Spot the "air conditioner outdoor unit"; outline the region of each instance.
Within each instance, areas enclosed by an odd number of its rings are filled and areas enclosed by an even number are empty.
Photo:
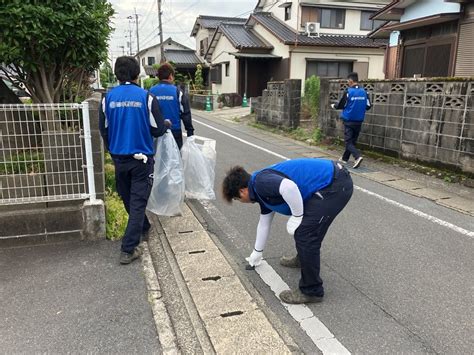
[[[308,37],[319,37],[320,25],[320,23],[318,22],[306,22],[305,27]]]

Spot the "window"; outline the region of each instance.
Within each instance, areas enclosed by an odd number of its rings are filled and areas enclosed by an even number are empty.
[[[306,79],[313,75],[321,77],[332,78],[346,78],[349,73],[353,71],[353,62],[347,62],[325,61],[308,61],[306,68]]]
[[[291,19],[291,5],[284,7],[285,14],[284,19],[285,17],[285,21],[287,21]]]
[[[374,13],[375,12],[365,11],[361,11],[361,18],[360,29],[362,30],[366,30],[371,31],[376,29],[383,25],[386,21],[375,20],[375,21],[370,19],[370,18]]]
[[[318,16],[319,9],[314,7],[308,7],[303,6],[302,8],[301,21],[301,27],[303,27],[304,28],[306,23],[309,22],[318,22],[319,20],[319,14]]]
[[[202,56],[206,53],[208,45],[208,38],[206,38],[200,41],[200,55]]]
[[[148,57],[147,60],[149,66],[150,64],[150,66],[154,64],[155,64],[155,57]]]
[[[141,63],[142,61],[142,66],[145,66],[145,59],[143,56]]]
[[[221,84],[222,80],[222,65],[220,64],[218,64],[212,67],[211,68],[210,75],[211,73],[211,81],[212,83]]]
[[[226,63],[225,64],[225,75],[227,78],[230,74],[229,71],[230,67],[230,63],[228,62]]]
[[[323,8],[322,10],[321,8],[321,28],[343,29],[345,25],[345,10],[341,9],[327,9]]]

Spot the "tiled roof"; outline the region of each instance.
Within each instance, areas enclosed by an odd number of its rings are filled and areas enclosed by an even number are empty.
[[[248,20],[245,18],[240,18],[224,17],[204,16],[200,16],[199,19],[199,23],[200,23],[202,27],[209,28],[217,28],[220,24],[224,22],[227,23],[232,23],[236,24],[240,23],[243,24]]]
[[[319,46],[355,47],[376,48],[381,47],[387,44],[387,40],[383,39],[371,39],[366,36],[360,35],[351,35],[331,34],[321,33],[319,37],[309,37],[296,31],[269,13],[262,12],[252,13],[248,23],[255,21],[259,23],[274,35],[286,44],[292,45]]]
[[[202,62],[199,58],[194,51],[174,50],[166,50],[164,54],[166,61],[172,61],[178,67],[185,67],[194,66],[198,64],[202,64]]]
[[[243,24],[248,20],[245,18],[229,17],[209,16],[203,15],[199,15],[201,16],[197,17],[192,31],[191,36],[195,36],[200,26],[204,28],[211,29],[215,29],[223,22],[227,23],[236,24]]]
[[[233,24],[224,23],[219,26],[219,30],[227,37],[235,48],[240,49],[246,48],[267,49],[272,49],[273,47],[255,34],[253,31],[247,28],[242,24],[239,25]]]

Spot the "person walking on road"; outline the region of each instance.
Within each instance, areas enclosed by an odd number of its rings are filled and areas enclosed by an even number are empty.
[[[123,56],[116,59],[114,71],[120,85],[112,89],[102,100],[99,119],[99,127],[105,146],[110,153],[115,167],[115,175],[117,191],[123,201],[124,205],[129,217],[125,233],[122,240],[120,259],[120,264],[128,264],[139,257],[140,253],[137,247],[142,236],[147,233],[151,226],[146,216],[145,211],[153,182],[153,137],[158,137],[164,134],[171,125],[170,121],[166,122],[160,112],[158,102],[155,97],[137,85],[137,81],[140,70],[139,64],[134,57]]]
[[[342,110],[341,117],[344,123],[344,132],[345,150],[339,162],[346,164],[349,160],[351,154],[355,160],[353,167],[355,169],[359,167],[363,159],[359,151],[356,147],[357,139],[358,139],[365,116],[366,111],[371,108],[371,102],[365,90],[358,85],[358,73],[353,72],[348,75],[348,86],[339,102],[330,106],[334,109]]]
[[[289,267],[301,267],[301,277],[298,290],[289,290],[281,292],[279,296],[282,301],[293,304],[319,302],[323,299],[324,293],[323,282],[320,276],[320,250],[322,242],[332,222],[348,203],[353,193],[353,183],[349,173],[342,164],[324,159],[304,158],[285,161],[267,167],[250,174],[242,166],[235,166],[228,171],[223,181],[222,190],[224,199],[230,203],[235,200],[245,203],[258,203],[260,207],[260,217],[257,228],[254,250],[248,259],[250,266],[258,266],[262,260],[262,254],[270,232],[270,228],[275,212],[290,216],[287,225],[287,232],[294,237],[297,255],[293,257],[281,257],[280,264]]]
[[[173,84],[175,72],[172,66],[168,63],[162,63],[158,70],[158,76],[160,80],[160,83],[154,86],[149,91],[157,97],[161,111],[164,117],[172,122],[171,131],[180,150],[183,144],[181,122],[182,120],[188,137],[192,136],[194,132],[189,101],[188,96],[178,87]]]

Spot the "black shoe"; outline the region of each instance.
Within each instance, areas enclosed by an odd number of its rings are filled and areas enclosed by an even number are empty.
[[[120,264],[129,264],[133,261],[141,256],[141,252],[139,249],[135,248],[133,252],[134,253],[127,253],[122,251],[120,255]]]
[[[304,294],[298,289],[294,290],[288,290],[281,292],[279,296],[282,301],[288,304],[292,304],[313,303],[317,303],[322,301],[323,300],[323,296],[311,296]]]

